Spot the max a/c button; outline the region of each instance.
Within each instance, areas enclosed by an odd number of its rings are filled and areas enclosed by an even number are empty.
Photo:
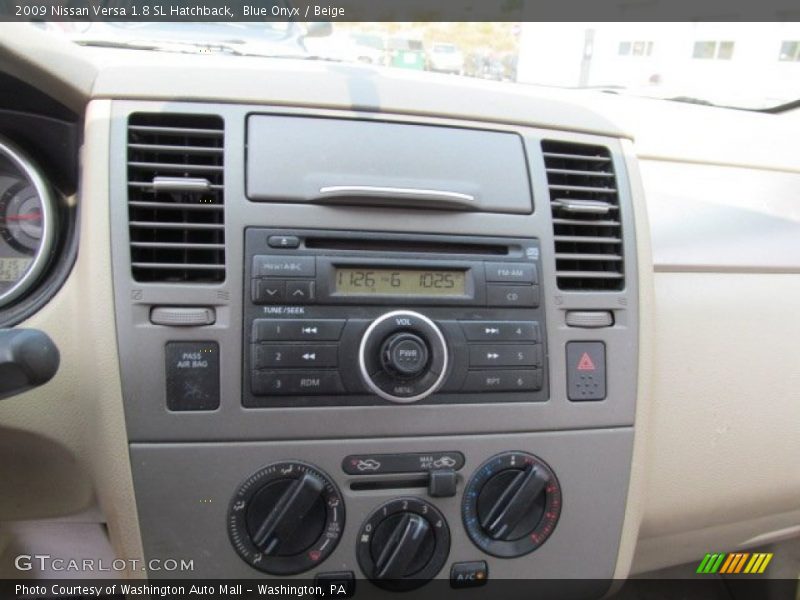
[[[454,563],[451,568],[450,577],[450,586],[455,589],[464,588],[484,586],[488,578],[488,569],[486,561],[473,561],[469,562],[464,562]]]

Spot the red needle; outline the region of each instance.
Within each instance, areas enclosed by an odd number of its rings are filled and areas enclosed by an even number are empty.
[[[42,216],[40,212],[34,212],[30,213],[12,216],[8,216],[1,220],[5,220],[6,222],[13,221],[28,221],[39,220]]]

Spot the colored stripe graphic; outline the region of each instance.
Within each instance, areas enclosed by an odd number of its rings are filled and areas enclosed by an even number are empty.
[[[707,553],[697,568],[696,573],[701,574],[763,574],[767,566],[773,557],[773,553]]]
[[[765,553],[764,556],[763,563],[762,561],[758,568],[759,569],[755,572],[759,573],[764,573],[765,570],[767,566],[772,559],[773,557],[773,553]]]
[[[727,558],[723,564],[720,569],[720,573],[727,573],[731,565],[735,560],[737,556],[736,554],[727,554]]]
[[[696,571],[697,573],[710,574],[716,573],[726,555],[725,553],[714,553],[712,554],[706,554],[703,560]]]
[[[738,574],[743,568],[746,560],[749,556],[749,553],[742,553],[744,554],[740,554],[740,557],[736,564],[735,572],[732,568],[732,572],[733,572]]]

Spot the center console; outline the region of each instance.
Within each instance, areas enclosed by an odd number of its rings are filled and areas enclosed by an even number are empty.
[[[246,407],[386,404],[483,402],[488,392],[498,401],[546,401],[545,377],[546,335],[539,288],[540,254],[537,239],[524,239],[429,236],[248,228],[245,234],[245,296],[244,325],[245,329],[243,403]]]
[[[424,588],[458,596],[468,588],[515,579],[520,597],[536,592],[538,580],[584,580],[578,597],[603,595],[614,575],[625,513],[635,423],[638,317],[634,226],[623,145],[611,137],[430,118],[189,103],[113,102],[111,205],[117,330],[131,459],[143,545],[147,558],[193,558],[194,573],[150,572],[150,577],[278,578],[344,582],[360,598]]]

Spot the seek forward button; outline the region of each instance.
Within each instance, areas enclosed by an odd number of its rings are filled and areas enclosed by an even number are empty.
[[[542,362],[541,344],[475,344],[469,346],[469,361],[470,367],[508,367],[541,366]]]
[[[286,296],[287,301],[291,303],[299,303],[301,304],[310,302],[314,300],[314,281],[287,281]]]

